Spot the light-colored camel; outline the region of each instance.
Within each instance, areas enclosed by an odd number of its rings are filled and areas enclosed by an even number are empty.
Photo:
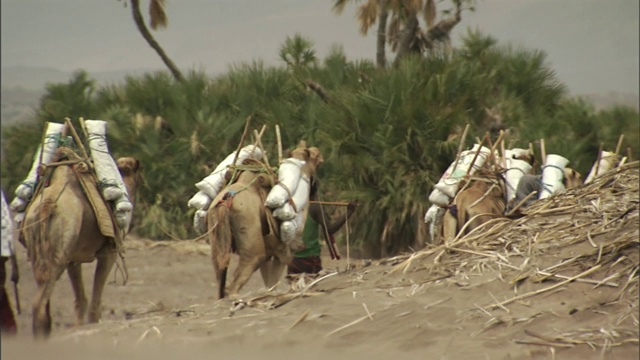
[[[53,167],[49,185],[36,195],[28,208],[24,221],[24,236],[38,289],[32,305],[33,336],[41,337],[50,335],[52,324],[50,312],[50,299],[56,282],[66,268],[75,296],[76,325],[82,324],[87,313],[87,300],[82,279],[82,271],[81,264],[92,262],[97,259],[91,302],[88,307],[88,322],[98,322],[101,316],[101,299],[105,282],[117,256],[113,239],[101,234],[95,214],[83,191],[82,186],[71,166],[61,166]],[[117,164],[128,192],[131,202],[134,202],[140,167],[139,161],[130,157],[117,159]]]
[[[225,188],[213,201],[208,211],[207,221],[212,260],[218,284],[218,296],[223,299],[226,295],[235,296],[259,267],[266,287],[272,287],[279,279],[285,267],[293,258],[288,244],[281,242],[278,236],[279,226],[271,214],[271,210],[265,206],[265,200],[271,188],[272,180],[255,172],[246,170],[240,173],[236,181]],[[317,148],[304,146],[291,151],[289,156],[306,161],[301,172],[310,178],[324,159]],[[239,262],[228,288],[226,288],[226,278],[232,252],[238,253]],[[300,235],[305,222],[309,205],[297,210],[303,212],[303,221],[298,231]]]
[[[455,206],[457,214],[455,216],[457,224],[455,234],[459,233],[464,228],[465,234],[490,220],[504,215],[506,204],[504,196],[504,185],[501,179],[479,178],[477,179],[471,179],[469,185],[458,193],[453,202]],[[450,224],[443,225],[445,229],[452,229]],[[445,217],[445,221],[452,219],[449,217]]]

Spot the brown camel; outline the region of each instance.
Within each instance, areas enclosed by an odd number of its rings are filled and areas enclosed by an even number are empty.
[[[499,217],[504,215],[506,204],[504,196],[504,185],[501,179],[481,178],[469,180],[470,184],[457,194],[453,202],[456,208],[456,214],[455,216],[457,221],[456,234],[460,232],[466,224],[465,234],[494,218]],[[445,221],[449,218],[445,217]]]
[[[101,298],[107,277],[117,257],[113,239],[102,235],[93,209],[85,194],[72,166],[61,165],[52,169],[49,185],[36,195],[27,210],[24,222],[23,232],[38,289],[32,305],[33,332],[36,337],[45,337],[51,334],[52,322],[50,311],[50,299],[56,282],[66,268],[75,296],[76,325],[82,324],[87,310],[87,300],[82,279],[82,271],[81,264],[92,262],[97,259],[91,302],[88,307],[88,322],[98,322],[101,316]],[[130,157],[117,159],[117,164],[132,203],[134,201],[140,166],[139,161]]]
[[[287,264],[291,261],[292,257],[289,245],[282,242],[279,238],[279,225],[271,214],[271,210],[264,205],[273,181],[253,171],[242,171],[236,181],[218,194],[208,211],[207,221],[212,260],[218,284],[218,296],[223,299],[226,295],[235,296],[259,267],[265,285],[269,287],[275,285]],[[316,168],[324,161],[318,148],[302,146],[290,152],[289,156],[304,160],[305,164],[301,172],[310,178],[315,174]],[[226,277],[232,251],[239,255],[239,262],[230,285],[225,292]],[[303,222],[298,231],[299,235],[306,220],[308,205],[303,209],[297,209],[303,212]]]

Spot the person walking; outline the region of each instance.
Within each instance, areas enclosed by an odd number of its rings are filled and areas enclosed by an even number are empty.
[[[5,198],[4,191],[2,191],[2,215],[0,246],[0,332],[3,334],[15,334],[17,331],[17,326],[13,310],[9,301],[8,293],[5,287],[6,278],[5,263],[10,260],[12,271],[11,281],[17,284],[19,276],[13,241],[13,221]]]
[[[324,210],[321,204],[315,203],[310,203],[307,218],[303,232],[301,242],[295,252],[293,260],[287,267],[287,275],[308,274],[318,274],[322,269],[320,236],[322,235],[326,241],[332,241],[333,236],[345,223],[354,212],[357,206],[357,201],[351,201],[347,206],[346,215],[338,216],[333,219],[329,217]],[[312,177],[309,200],[313,201],[317,200],[317,192],[318,188],[316,179]]]

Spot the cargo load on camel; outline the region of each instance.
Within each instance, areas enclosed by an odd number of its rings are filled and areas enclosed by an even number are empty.
[[[98,185],[99,194],[94,194],[93,202],[97,212],[102,213],[100,217],[105,218],[104,210],[105,202],[113,213],[113,218],[109,218],[103,222],[112,223],[115,219],[115,224],[119,230],[128,230],[131,223],[132,213],[132,207],[131,200],[115,161],[110,153],[106,138],[107,122],[102,120],[80,120],[85,138],[83,142],[67,118],[65,124],[47,122],[42,143],[35,154],[32,166],[27,176],[15,191],[15,196],[11,203],[11,209],[14,214],[14,218],[19,227],[24,218],[26,210],[40,188],[47,186],[45,173],[47,169],[69,162],[75,162],[78,169],[82,168],[82,173],[93,173],[92,180]],[[114,236],[109,224],[103,227],[106,236]],[[91,189],[87,190],[87,196],[91,197],[93,186],[89,185]],[[70,129],[73,136],[66,134]],[[83,143],[88,144],[88,152]]]
[[[494,218],[506,216],[538,199],[543,199],[560,193],[581,183],[580,174],[569,168],[569,160],[557,154],[546,155],[543,148],[542,152],[544,161],[541,175],[532,174],[536,160],[531,143],[528,149],[516,148],[504,149],[503,131],[495,144],[489,144],[490,150],[482,145],[489,140],[488,135],[471,149],[460,152],[431,192],[429,200],[432,204],[425,214],[425,222],[430,224],[430,236],[436,242],[443,236],[446,242],[461,233],[467,233],[482,224]]]

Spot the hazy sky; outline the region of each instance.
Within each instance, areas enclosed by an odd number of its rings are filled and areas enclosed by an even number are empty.
[[[463,21],[454,31],[454,46],[469,28],[477,28],[504,43],[545,50],[549,64],[574,94],[616,91],[639,93],[639,0],[478,0],[476,13],[463,13]],[[287,37],[299,33],[311,39],[320,56],[324,56],[333,44],[342,44],[349,59],[375,58],[375,40],[372,33],[365,38],[359,34],[353,6],[339,17],[331,12],[333,0],[167,0],[169,28],[153,34],[178,66],[183,69],[203,69],[210,73],[224,72],[231,63],[251,61],[258,58],[270,65],[282,64],[277,55],[279,47]],[[3,68],[14,66],[39,66],[69,71],[81,68],[94,72],[135,68],[164,69],[161,60],[142,38],[132,21],[130,9],[117,0],[1,0],[1,60]],[[143,10],[146,17],[148,1],[142,0]]]

